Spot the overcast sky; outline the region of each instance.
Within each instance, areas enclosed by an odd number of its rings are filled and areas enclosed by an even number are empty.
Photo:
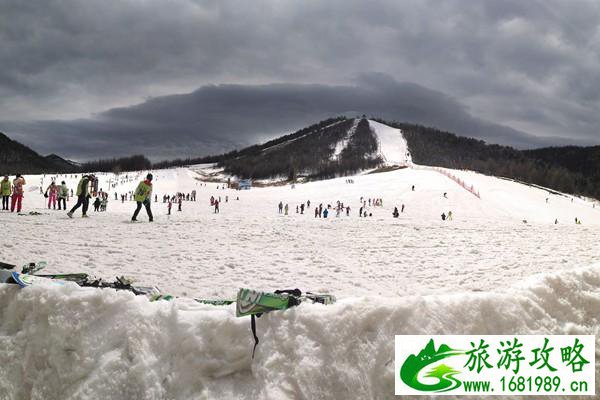
[[[491,142],[524,147],[568,144],[600,144],[600,3],[579,0],[457,1],[259,0],[247,1],[151,0],[0,0],[0,130],[44,154],[52,152],[78,160],[143,152],[155,159],[220,152],[293,131],[330,116],[364,114],[402,121],[418,122]]]

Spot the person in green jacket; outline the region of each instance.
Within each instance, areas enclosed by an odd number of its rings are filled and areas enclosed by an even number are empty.
[[[83,175],[78,184],[76,193],[78,200],[76,204],[67,214],[71,219],[75,211],[82,205],[82,217],[87,219],[87,212],[89,205],[89,199],[91,198],[90,187],[90,182],[94,180],[94,176],[90,174],[91,175]]]
[[[0,193],[2,197],[2,210],[9,210],[9,200],[12,193],[11,188],[11,183],[8,175],[5,175],[3,180],[0,183]]]
[[[69,190],[67,186],[66,185],[65,181],[62,181],[60,186],[58,190],[58,209],[61,210],[61,203],[62,205],[62,209],[66,210],[66,202],[69,194]]]
[[[137,221],[137,217],[141,209],[142,205],[144,205],[150,221],[151,223],[153,220],[153,216],[151,210],[151,205],[152,183],[153,175],[149,173],[144,181],[141,181],[137,187],[134,193],[135,201],[137,202],[137,206],[131,220],[133,221]]]

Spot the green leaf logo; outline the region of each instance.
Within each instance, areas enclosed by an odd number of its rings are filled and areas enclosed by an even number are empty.
[[[404,383],[412,388],[420,391],[435,392],[443,392],[453,390],[461,386],[461,381],[454,377],[460,372],[444,364],[440,364],[433,368],[425,374],[425,377],[437,378],[438,382],[431,384],[424,384],[418,380],[418,376],[421,371],[428,366],[439,361],[453,356],[465,354],[463,350],[455,350],[443,343],[437,351],[432,338],[425,347],[418,355],[410,354],[404,362],[400,370],[400,378]]]

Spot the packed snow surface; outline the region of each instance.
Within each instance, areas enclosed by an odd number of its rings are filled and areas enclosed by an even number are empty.
[[[411,162],[411,158],[406,140],[404,138],[400,129],[393,128],[375,121],[369,120],[369,125],[376,135],[379,143],[379,152],[383,159],[387,164],[402,165],[407,165]]]
[[[217,171],[208,166],[153,171],[158,202],[152,204],[156,221],[148,223],[143,208],[136,224],[129,221],[136,203],[115,201],[113,195],[132,191],[146,172],[100,176],[100,186],[110,193],[107,213],[89,211],[89,219],[82,219],[80,209],[72,220],[62,211],[48,210],[38,188],[48,186],[51,177],[27,176],[23,215],[0,212],[0,260],[17,264],[41,260],[48,261],[47,272],[86,272],[109,280],[119,274],[133,277],[140,285],[156,285],[165,292],[183,297],[172,302],[151,303],[145,298],[111,290],[84,289],[71,285],[19,289],[12,285],[0,285],[0,399],[241,399],[250,398],[283,399],[394,399],[394,334],[600,334],[600,209],[593,202],[467,171],[451,171],[480,190],[481,200],[438,172],[411,168],[352,177],[354,184],[346,183],[348,178],[239,191],[221,188],[223,184],[200,181]],[[247,318],[236,318],[233,306],[219,307],[198,304],[184,297],[233,298],[240,287],[268,290],[291,288],[335,294],[340,301],[332,306],[305,304],[284,312],[272,312],[258,319],[259,346],[254,360],[250,359],[253,342]],[[162,195],[197,190],[197,202],[184,201],[181,213],[175,204],[169,217]],[[360,198],[383,198],[383,207],[366,206],[372,217],[359,218]],[[320,204],[333,206],[328,218],[314,218],[314,208]],[[351,207],[350,216],[335,214],[336,200]],[[215,214],[209,203],[210,196],[221,197],[220,214]],[[278,214],[278,202],[289,204],[289,215]],[[75,190],[78,178],[58,176]],[[296,206],[311,201],[304,214],[296,213]],[[404,203],[405,209],[397,219],[390,214]],[[442,221],[440,214],[453,212],[452,221]],[[600,376],[596,372],[596,391],[600,393]]]

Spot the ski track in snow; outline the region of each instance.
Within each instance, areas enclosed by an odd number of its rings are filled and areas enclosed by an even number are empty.
[[[143,173],[112,190],[107,213],[88,212],[92,217],[67,219],[66,213],[44,209],[45,200],[35,188],[41,178],[28,176],[24,212],[39,211],[39,216],[0,213],[3,235],[0,245],[1,261],[22,264],[29,261],[48,260],[47,272],[86,272],[109,280],[120,274],[134,277],[139,285],[156,285],[165,292],[181,296],[232,298],[240,286],[266,290],[297,287],[301,289],[335,294],[340,301],[334,306],[304,305],[288,311],[268,314],[258,320],[259,344],[255,360],[250,359],[252,344],[248,318],[235,318],[234,308],[200,305],[182,298],[172,302],[149,303],[145,298],[110,290],[82,289],[71,286],[21,289],[0,284],[0,399],[187,399],[191,398],[344,399],[393,398],[393,346],[395,334],[491,334],[564,333],[599,334],[600,282],[599,209],[583,199],[550,195],[546,191],[466,171],[452,171],[481,190],[481,201],[437,172],[408,169],[353,177],[355,184],[345,184],[346,178],[303,184],[241,191],[217,190],[215,182],[200,187],[193,171],[183,168],[154,172],[159,203],[152,203],[156,221],[150,225],[143,209],[135,225],[129,222],[136,203],[115,201],[114,194],[134,189]],[[167,216],[162,194],[197,190],[197,202],[183,202],[183,211]],[[351,206],[351,217],[314,218],[314,207],[321,203],[334,205],[337,199]],[[385,207],[371,207],[372,218],[358,218],[359,197],[383,197]],[[222,196],[221,213],[215,215],[207,200],[211,195]],[[303,215],[295,214],[296,205],[310,199],[312,205]],[[279,200],[289,204],[290,216],[277,214]],[[397,220],[391,217],[392,209],[405,203],[406,210]],[[442,222],[439,215],[452,209],[455,220]],[[102,188],[112,175],[100,175]],[[596,391],[600,389],[600,375],[596,372]],[[68,179],[69,186],[75,188],[76,179]],[[572,223],[577,216],[584,225]]]

